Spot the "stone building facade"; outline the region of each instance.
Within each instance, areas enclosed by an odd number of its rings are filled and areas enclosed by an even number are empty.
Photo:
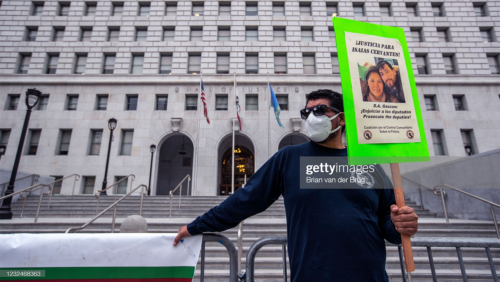
[[[47,1],[0,1],[0,143],[7,144],[7,151],[0,161],[0,168],[10,169],[14,161],[25,114],[25,89],[35,87],[44,93],[44,99],[32,114],[20,166],[21,171],[61,177],[76,173],[83,176],[74,194],[89,194],[101,188],[110,134],[106,123],[111,116],[118,120],[111,148],[108,184],[120,177],[135,174],[135,180],[128,187],[148,183],[151,157],[150,144],[158,146],[152,161],[152,195],[168,194],[187,174],[192,176],[190,195],[228,195],[227,163],[232,141],[232,121],[235,117],[234,78],[241,107],[242,129],[235,125],[239,160],[236,179],[238,186],[281,147],[306,141],[308,137],[298,111],[305,106],[305,94],[323,87],[341,92],[331,14],[361,21],[401,27],[406,33],[424,120],[427,140],[433,164],[467,156],[463,146],[470,144],[473,154],[500,148],[500,77],[499,73],[500,35],[500,1],[359,1],[144,1]],[[284,108],[280,117],[285,127],[281,129],[270,114],[269,81]],[[200,71],[203,75],[210,124],[204,119],[200,97]],[[61,194],[73,194],[73,181],[65,181],[60,189]],[[407,171],[429,164],[408,164],[402,168]]]

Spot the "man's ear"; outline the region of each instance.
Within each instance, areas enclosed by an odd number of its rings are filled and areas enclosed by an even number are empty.
[[[344,112],[343,112],[339,114],[339,125],[341,126],[345,126],[345,119]]]

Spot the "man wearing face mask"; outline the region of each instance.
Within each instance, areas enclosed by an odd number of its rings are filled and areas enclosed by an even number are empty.
[[[307,131],[311,141],[303,144],[285,147],[272,156],[249,180],[244,188],[238,190],[218,206],[213,208],[186,226],[181,227],[174,241],[174,246],[184,237],[209,232],[220,232],[234,227],[247,218],[265,210],[282,195],[284,199],[286,213],[291,282],[307,281],[389,281],[385,269],[386,252],[384,239],[392,243],[401,243],[401,233],[412,235],[416,233],[418,226],[418,218],[413,209],[409,207],[398,208],[395,204],[393,189],[300,189],[300,157],[347,156],[347,150],[342,141],[342,134],[345,124],[342,95],[330,90],[317,90],[307,95],[306,109],[301,110],[301,117],[305,120]],[[375,171],[372,175],[374,180],[373,188],[393,188],[392,184],[380,166],[375,166]]]

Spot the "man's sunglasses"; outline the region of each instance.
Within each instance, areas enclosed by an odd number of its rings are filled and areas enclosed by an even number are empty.
[[[328,108],[332,110],[337,113],[340,113],[341,111],[334,107],[329,106],[325,105],[318,105],[313,107],[307,108],[303,108],[305,109],[300,110],[301,116],[302,119],[306,120],[311,112],[313,112],[315,116],[320,116],[325,115],[326,108]]]

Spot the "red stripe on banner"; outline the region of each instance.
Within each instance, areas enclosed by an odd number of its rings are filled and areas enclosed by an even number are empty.
[[[166,282],[190,282],[193,280],[189,278],[139,278],[137,279],[50,279],[44,280],[46,279],[28,280],[21,280],[24,281],[34,281],[55,282],[80,282],[84,281],[101,282],[114,282],[118,281],[123,282],[161,282],[159,281]]]

